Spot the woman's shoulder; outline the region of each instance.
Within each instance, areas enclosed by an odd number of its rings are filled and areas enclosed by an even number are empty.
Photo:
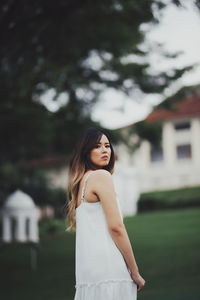
[[[111,178],[111,173],[108,171],[104,169],[100,169],[92,171],[91,175],[93,175],[89,177],[93,177],[91,178],[98,180],[106,179],[105,180],[109,178]]]
[[[111,191],[112,188],[114,192],[114,184],[111,173],[108,171],[104,169],[99,169],[94,171],[93,172],[93,176],[89,176],[91,177],[91,185],[90,185],[92,189],[95,194],[100,195],[101,195],[103,190],[105,193]]]

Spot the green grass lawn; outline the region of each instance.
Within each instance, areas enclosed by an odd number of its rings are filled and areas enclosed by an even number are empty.
[[[146,281],[146,285],[144,289],[138,293],[138,300],[200,300],[200,274],[199,270],[200,264],[200,209],[182,209],[178,210],[147,213],[125,218],[125,222],[134,250],[135,255],[141,272]],[[44,299],[53,300],[73,300],[75,279],[74,268],[74,258],[75,235],[64,232],[53,238],[47,238],[40,241],[38,252],[38,268],[35,272],[30,270],[30,250],[28,245],[5,245],[0,247],[0,274],[1,292],[0,296],[2,300],[40,300]],[[66,227],[63,221],[63,230]]]

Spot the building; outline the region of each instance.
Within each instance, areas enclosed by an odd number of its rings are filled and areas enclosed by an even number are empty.
[[[161,147],[158,148],[152,145],[149,141],[144,139],[139,143],[139,147],[133,152],[134,145],[140,140],[137,134],[132,134],[130,137],[127,130],[136,125],[134,124],[120,129],[124,135],[123,143],[116,147],[117,155],[116,169],[113,177],[117,193],[122,209],[123,215],[134,215],[137,211],[137,201],[141,192],[170,189],[189,186],[200,185],[200,95],[191,97],[177,103],[173,106],[173,110],[161,109],[156,109],[143,121],[147,124],[161,124]],[[37,167],[43,167],[49,179],[49,188],[62,188],[66,190],[68,179],[68,167],[69,157],[65,156],[54,156],[33,162],[28,166]],[[128,144],[132,144],[132,148],[127,146],[125,140]]]
[[[146,124],[159,123],[161,124],[161,148],[154,147],[148,140],[142,140],[138,149],[131,154],[128,154],[123,144],[118,148],[119,156],[127,163],[131,164],[137,171],[137,176],[140,192],[168,189],[189,186],[200,185],[200,95],[196,96],[192,96],[182,101],[176,102],[170,110],[166,109],[157,109],[150,113],[144,121]],[[137,141],[137,136],[132,136],[131,138]]]

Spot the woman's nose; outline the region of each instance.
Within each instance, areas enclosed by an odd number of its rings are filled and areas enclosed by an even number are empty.
[[[102,146],[102,152],[107,152],[107,148],[104,146]]]

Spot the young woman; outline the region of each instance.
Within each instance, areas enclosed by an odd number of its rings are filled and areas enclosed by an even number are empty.
[[[70,164],[69,181],[68,191],[70,198],[68,205],[68,212],[67,216],[69,225],[67,230],[72,230],[76,228],[76,292],[74,300],[136,300],[137,296],[137,291],[141,290],[145,284],[145,281],[139,273],[127,232],[124,223],[118,200],[117,201],[111,174],[113,173],[115,157],[109,136],[102,129],[90,128],[85,133],[76,148]]]

